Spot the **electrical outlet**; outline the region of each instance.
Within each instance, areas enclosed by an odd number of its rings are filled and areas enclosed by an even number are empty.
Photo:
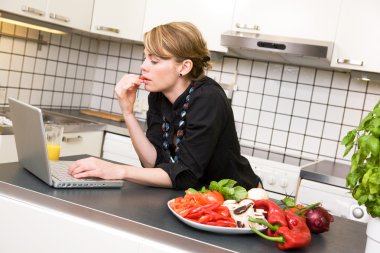
[[[0,88],[0,103],[4,103],[5,101],[6,89],[4,88]]]

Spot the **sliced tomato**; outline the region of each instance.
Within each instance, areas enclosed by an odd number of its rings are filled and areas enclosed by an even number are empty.
[[[224,199],[223,195],[220,192],[216,191],[208,191],[204,193],[203,194],[209,203],[215,203],[222,204],[224,203]]]

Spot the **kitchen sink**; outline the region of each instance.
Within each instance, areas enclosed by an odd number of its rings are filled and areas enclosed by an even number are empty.
[[[81,132],[96,131],[100,131],[105,129],[105,124],[93,121],[87,120],[77,117],[56,112],[49,111],[45,110],[42,110],[44,123],[56,124],[64,126],[64,133]],[[12,135],[13,131],[12,126],[0,124],[0,134],[5,135]],[[10,112],[5,110],[0,111],[0,116],[6,117],[6,118],[10,119]]]

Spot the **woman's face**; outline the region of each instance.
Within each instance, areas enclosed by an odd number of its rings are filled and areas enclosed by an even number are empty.
[[[144,81],[145,85],[145,89],[150,92],[161,92],[170,91],[172,87],[176,84],[178,80],[181,67],[181,64],[176,62],[173,58],[167,59],[163,59],[153,55],[148,52],[144,50],[145,59],[143,63],[140,68],[141,68],[143,76],[146,80]]]

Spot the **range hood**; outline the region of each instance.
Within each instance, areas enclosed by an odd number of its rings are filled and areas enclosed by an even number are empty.
[[[312,40],[299,38],[275,36],[258,33],[235,31],[230,30],[221,35],[221,45],[228,47],[228,52],[241,57],[256,58],[263,60],[268,60],[298,64],[328,67],[332,56],[333,42]],[[323,63],[321,64],[317,64],[318,61]]]

